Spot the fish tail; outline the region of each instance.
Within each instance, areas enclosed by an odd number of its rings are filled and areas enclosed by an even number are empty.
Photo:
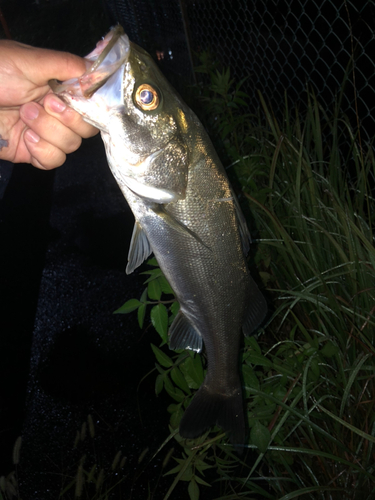
[[[219,394],[210,390],[208,385],[203,385],[195,395],[183,416],[180,425],[179,431],[181,436],[185,438],[192,439],[197,437],[204,433],[208,428],[216,424],[223,428],[226,432],[232,444],[237,445],[243,445],[245,438],[245,427],[242,392],[240,385],[236,391],[231,391],[231,395]]]

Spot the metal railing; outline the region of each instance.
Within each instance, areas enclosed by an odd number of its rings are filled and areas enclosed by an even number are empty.
[[[232,75],[238,80],[247,77],[243,90],[251,97],[252,112],[260,105],[257,93],[259,89],[276,114],[283,109],[285,91],[291,105],[300,103],[307,88],[313,88],[323,106],[333,110],[333,104],[345,81],[341,108],[349,117],[354,127],[360,122],[362,139],[370,142],[375,132],[375,76],[373,59],[375,52],[375,4],[370,0],[144,0],[107,0],[106,4],[113,20],[122,23],[130,38],[158,57],[161,66],[173,83],[182,78],[184,82],[194,80],[192,65],[197,62],[196,55],[204,51],[209,51],[226,67],[230,66]]]

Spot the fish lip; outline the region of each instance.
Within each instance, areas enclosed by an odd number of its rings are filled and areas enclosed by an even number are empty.
[[[99,41],[95,49],[84,58],[86,63],[87,69],[80,77],[61,82],[57,80],[51,80],[48,82],[53,92],[64,99],[64,94],[78,98],[89,99],[98,89],[102,87],[111,76],[123,65],[128,61],[130,49],[130,42],[121,25],[117,25],[111,29],[103,39]]]

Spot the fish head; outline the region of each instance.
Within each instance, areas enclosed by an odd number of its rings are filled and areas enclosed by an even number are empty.
[[[167,203],[184,198],[187,184],[189,160],[189,149],[186,141],[189,126],[187,116],[192,114],[163,76],[159,69],[148,53],[130,41],[121,26],[113,28],[86,58],[87,71],[80,77],[63,82],[50,81],[51,89],[71,107],[83,116],[84,120],[100,129],[105,146],[109,165],[121,188],[125,187],[145,199],[158,203]]]

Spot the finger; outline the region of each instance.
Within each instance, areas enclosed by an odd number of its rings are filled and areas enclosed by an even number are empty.
[[[81,137],[54,117],[48,114],[40,104],[33,102],[22,105],[20,109],[20,114],[22,121],[40,137],[47,142],[66,153],[70,153],[78,149],[81,143]]]
[[[95,135],[100,131],[91,125],[85,122],[81,116],[75,111],[69,107],[55,95],[51,93],[46,96],[43,101],[43,105],[48,114],[56,118],[67,127],[83,138],[88,138]]]
[[[66,155],[63,151],[49,143],[40,137],[37,133],[30,129],[26,129],[23,135],[25,144],[30,154],[30,163],[36,167],[45,170],[49,170],[60,166],[66,161]]]

